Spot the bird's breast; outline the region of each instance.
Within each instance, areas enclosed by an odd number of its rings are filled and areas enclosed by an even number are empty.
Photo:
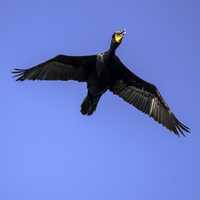
[[[107,74],[108,76],[108,70],[106,57],[104,53],[99,53],[97,56],[96,68],[97,78],[100,79],[104,79],[105,81]]]

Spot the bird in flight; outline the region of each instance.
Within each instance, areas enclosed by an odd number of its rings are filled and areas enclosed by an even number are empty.
[[[109,49],[105,52],[87,56],[75,56],[59,55],[47,61],[27,69],[14,69],[13,72],[17,81],[32,80],[59,80],[64,81],[73,80],[87,83],[87,94],[81,105],[81,113],[84,115],[89,115],[93,114],[102,95],[108,90],[117,95],[127,102],[135,107],[139,110],[153,118],[156,121],[177,135],[185,135],[185,133],[190,131],[188,127],[178,120],[165,101],[156,87],[152,84],[142,79],[129,70],[120,60],[116,54],[116,50],[121,43],[125,35],[125,30],[121,30],[113,33]]]

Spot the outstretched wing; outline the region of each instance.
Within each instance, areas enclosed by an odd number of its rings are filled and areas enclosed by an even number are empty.
[[[64,81],[69,80],[86,81],[88,76],[88,74],[92,67],[94,67],[96,62],[96,55],[88,56],[71,56],[59,55],[45,62],[31,68],[27,69],[14,69],[13,73],[15,74],[15,77],[17,81],[31,80],[62,80]]]
[[[127,102],[131,104],[141,111],[147,114],[155,120],[164,126],[171,131],[178,135],[184,135],[184,131],[189,133],[189,128],[179,121],[176,117],[171,111],[169,107],[163,98],[158,90],[154,85],[143,80],[134,74],[127,68],[123,64],[118,57],[115,57],[112,67],[112,79],[113,81],[110,88],[111,91],[122,98]]]

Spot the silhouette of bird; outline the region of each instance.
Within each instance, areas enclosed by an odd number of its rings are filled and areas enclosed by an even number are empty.
[[[49,60],[28,69],[14,69],[13,72],[15,75],[17,81],[32,80],[61,80],[63,81],[74,80],[87,83],[87,95],[81,105],[81,113],[84,115],[89,115],[93,114],[102,95],[108,90],[117,95],[141,111],[145,113],[177,135],[185,135],[184,132],[190,132],[189,128],[177,119],[161,95],[158,89],[152,84],[142,79],[129,70],[120,60],[115,54],[116,50],[123,40],[125,34],[125,30],[113,32],[110,48],[105,52],[87,56],[75,56],[59,55]]]

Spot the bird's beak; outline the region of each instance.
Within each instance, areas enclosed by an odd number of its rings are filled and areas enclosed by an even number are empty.
[[[124,36],[126,34],[126,30],[124,28],[121,32],[122,35]]]

